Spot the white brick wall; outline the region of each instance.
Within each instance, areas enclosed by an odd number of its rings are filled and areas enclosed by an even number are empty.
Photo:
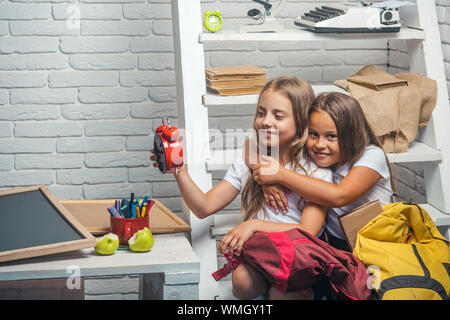
[[[100,198],[123,197],[134,191],[138,196],[149,194],[159,199],[175,212],[181,212],[181,199],[172,177],[161,175],[158,170],[150,167],[149,154],[153,141],[153,132],[163,115],[167,115],[176,126],[177,119],[170,0],[115,0],[62,2],[53,0],[0,0],[0,189],[44,183],[48,185],[59,199]],[[404,63],[404,48],[398,44],[390,44],[390,51],[385,41],[373,40],[360,43],[341,41],[302,43],[234,43],[206,45],[205,62],[207,66],[253,63],[266,68],[270,77],[286,74],[295,75],[313,83],[329,83],[355,72],[364,64],[373,64],[387,70],[389,65],[401,70],[408,67]],[[251,127],[254,106],[225,106],[210,110],[210,127],[222,130]],[[257,5],[249,0],[202,0],[202,10],[220,10],[225,18],[224,30],[247,22],[246,12]],[[395,171],[403,197],[422,200],[424,196],[422,172],[419,166],[396,166]],[[450,87],[450,5],[448,0],[437,0],[444,54]],[[290,0],[280,16],[285,25],[292,27],[292,19],[318,3],[316,0]],[[334,4],[343,2],[339,0],[323,0],[321,4]],[[79,23],[74,19],[77,9],[81,16]],[[214,173],[214,178],[219,180],[224,173]],[[237,201],[230,208],[235,209],[240,206]]]

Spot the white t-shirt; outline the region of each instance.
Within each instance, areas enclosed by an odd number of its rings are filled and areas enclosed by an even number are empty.
[[[332,235],[345,240],[345,236],[340,225],[338,217],[353,210],[358,207],[368,202],[379,199],[382,205],[384,205],[391,202],[391,196],[393,192],[391,187],[389,170],[383,150],[378,147],[370,145],[371,146],[367,146],[363,154],[355,163],[351,168],[347,163],[333,172],[333,184],[339,184],[343,178],[347,175],[352,167],[361,166],[370,168],[379,173],[382,178],[380,178],[375,186],[370,189],[367,193],[354,202],[344,207],[338,208],[329,208],[327,218],[327,222],[326,227],[328,232]]]
[[[256,218],[262,220],[277,222],[298,224],[299,223],[304,204],[303,198],[293,192],[286,194],[289,207],[286,213],[279,210],[278,214],[273,208],[267,208],[264,202],[263,206],[266,210],[266,216],[262,208],[259,212],[258,211]],[[245,164],[244,160],[236,160],[228,170],[224,178],[227,181],[240,191],[242,190],[247,180],[248,174],[251,174],[249,167]],[[332,183],[332,173],[330,169],[318,167],[314,162],[302,159],[301,164],[307,172],[309,176],[327,181]],[[324,229],[323,225],[318,235],[319,237]],[[304,174],[303,170],[300,169],[297,173]],[[289,164],[285,168],[290,169]],[[300,203],[299,207],[296,206]]]

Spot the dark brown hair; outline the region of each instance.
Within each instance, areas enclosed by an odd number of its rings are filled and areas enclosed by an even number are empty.
[[[335,166],[336,168],[346,163],[353,165],[363,153],[366,147],[370,144],[375,145],[381,148],[379,141],[373,132],[365,117],[362,109],[358,101],[354,98],[346,94],[335,92],[322,93],[317,96],[308,113],[308,119],[312,113],[317,111],[327,113],[332,119],[336,127],[341,158]]]

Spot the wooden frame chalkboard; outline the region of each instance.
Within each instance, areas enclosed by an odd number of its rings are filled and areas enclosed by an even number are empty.
[[[0,191],[0,262],[8,261],[64,252],[96,246],[96,238],[88,232],[84,226],[75,219],[65,207],[61,205],[44,184],[30,187]]]

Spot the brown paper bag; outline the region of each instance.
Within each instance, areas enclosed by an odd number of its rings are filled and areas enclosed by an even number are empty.
[[[372,129],[382,144],[384,151],[398,153],[406,151],[416,136],[419,124],[424,125],[428,122],[436,101],[435,81],[417,74],[400,74],[395,77],[384,71],[371,66],[365,66],[354,75],[344,80],[339,80],[334,83],[348,91],[352,97],[358,100]]]
[[[421,103],[422,99],[419,88],[413,83],[408,83],[408,87],[402,87],[398,94],[399,129],[397,133],[395,149],[395,153],[405,152],[408,148],[410,143],[415,140],[417,132],[421,109]]]
[[[407,80],[410,87],[413,83],[416,87],[417,91],[421,96],[421,101],[419,123],[419,127],[426,126],[428,122],[431,117],[432,112],[436,104],[437,92],[437,85],[436,81],[424,76],[417,74],[407,74],[404,73],[400,74],[396,74],[395,77],[406,80]]]
[[[399,108],[397,103],[398,99],[398,94],[399,88],[392,88],[385,91],[376,91],[372,90],[371,94],[367,94],[356,98],[360,104],[366,118],[369,124],[377,137],[389,134],[392,132],[396,132],[399,125]],[[351,86],[351,96],[359,89],[355,87],[363,88],[353,84]],[[364,87],[363,90],[367,90]]]
[[[360,230],[369,222],[380,213],[384,210],[383,209],[379,200],[374,200],[363,205],[357,208],[350,212],[339,217],[339,221],[346,237],[348,243],[352,250],[354,249],[356,242],[358,231]]]
[[[347,78],[347,80],[353,83],[379,91],[385,89],[393,87],[403,86],[407,85],[407,80],[400,79],[372,66],[365,66],[356,73],[356,74],[352,76]]]

